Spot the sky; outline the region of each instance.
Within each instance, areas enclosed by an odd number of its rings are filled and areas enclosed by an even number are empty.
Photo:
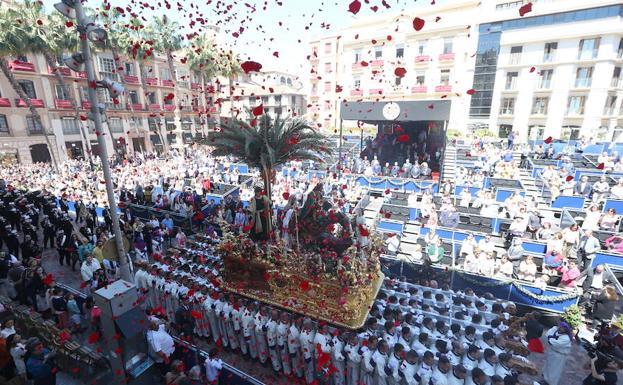
[[[360,0],[360,10],[355,14],[349,11],[349,6],[354,0],[331,1],[309,0],[204,0],[199,2],[182,0],[108,0],[111,7],[121,7],[142,17],[166,14],[184,27],[182,32],[187,33],[192,31],[201,32],[201,23],[196,20],[199,16],[209,23],[218,25],[221,30],[223,39],[235,52],[239,53],[242,60],[251,60],[261,63],[264,70],[278,70],[301,76],[303,81],[309,72],[306,58],[309,53],[309,41],[320,36],[335,35],[355,21],[374,15],[392,14],[421,7],[432,7],[453,0]],[[61,0],[42,0],[47,10],[53,10],[53,4]],[[101,5],[101,1],[86,0],[85,4],[93,9]],[[196,26],[189,26],[194,19]]]

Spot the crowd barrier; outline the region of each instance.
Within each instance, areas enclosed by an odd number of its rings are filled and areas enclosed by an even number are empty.
[[[173,221],[175,226],[181,228],[187,235],[193,232],[191,220],[192,216],[188,215],[183,215],[176,212],[145,206],[133,204],[125,204],[130,210],[131,214],[136,217],[148,221],[153,216],[160,221],[168,214]]]
[[[384,177],[356,175],[354,177],[357,184],[371,189],[382,190],[397,190],[405,192],[412,192],[414,191],[419,193],[429,189],[434,193],[439,193],[439,186],[437,182],[432,180],[419,180],[402,178]]]
[[[579,299],[578,294],[549,287],[543,290],[522,281],[514,280],[502,280],[456,270],[440,266],[431,267],[437,274],[448,274],[451,288],[457,290],[473,289],[475,293],[480,294],[487,292],[502,300],[513,302],[518,305],[522,305],[541,310],[557,313],[563,313],[564,309],[577,303]],[[381,262],[384,274],[394,276],[404,276],[409,280],[420,278],[422,265],[417,263],[405,261],[389,256],[381,256]]]

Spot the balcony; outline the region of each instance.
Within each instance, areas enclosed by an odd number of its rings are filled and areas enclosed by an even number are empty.
[[[210,106],[212,107],[208,107],[207,112],[210,113],[216,113],[218,112],[218,108],[215,106]]]
[[[203,107],[197,105],[193,105],[192,107],[192,111],[195,112],[203,112]]]
[[[165,111],[170,111],[168,112],[175,111],[176,107],[176,105],[174,104],[166,104],[163,106]]]
[[[44,103],[42,99],[30,99],[32,105],[36,108],[43,108],[45,107]],[[25,101],[21,99],[15,99],[15,103],[16,107],[28,107]]]
[[[383,91],[382,89],[369,89],[369,94],[372,95],[382,95]]]
[[[11,103],[9,98],[0,98],[0,107],[11,107]]]
[[[68,67],[60,66],[58,67],[55,68],[55,69],[48,67],[48,73],[54,75],[56,70],[57,71],[61,74],[59,75],[61,75],[65,77],[70,77],[71,75],[71,71]]]
[[[447,93],[452,91],[452,86],[450,85],[439,85],[435,87],[435,92],[440,93]]]
[[[157,86],[158,84],[158,80],[157,78],[145,77],[144,80],[145,84],[151,86]]]
[[[143,110],[143,105],[139,103],[131,103],[126,106],[128,110],[141,111]]]
[[[384,60],[378,59],[380,60],[374,60],[370,63],[372,67],[379,67],[384,65]]]
[[[174,82],[171,80],[163,80],[165,79],[161,80],[161,85],[164,87],[174,87]]]
[[[357,89],[355,90],[351,90],[350,92],[350,96],[363,96],[363,90]]]
[[[76,77],[84,79],[88,78],[87,77],[87,73],[84,71],[79,71],[81,72],[76,72]]]
[[[201,84],[197,83],[191,83],[191,90],[200,90],[201,88]]]
[[[55,99],[54,103],[56,108],[59,109],[70,109],[72,108],[72,104],[70,100],[56,99]]]
[[[82,101],[81,105],[82,109],[83,109],[87,110],[91,108],[91,103],[88,101]]]
[[[415,57],[415,62],[418,63],[426,63],[430,61],[430,56],[426,55],[419,55]]]
[[[159,111],[161,110],[161,106],[158,104],[149,104],[148,107],[149,110],[152,111]]]
[[[451,61],[455,59],[455,53],[443,53],[445,54],[440,54],[438,60],[441,61]]]
[[[427,86],[415,86],[411,88],[411,93],[427,93]]]
[[[139,84],[139,80],[137,76],[129,75],[126,74],[122,77],[124,77],[124,82],[128,84]]]
[[[18,60],[14,60],[9,62],[9,68],[13,70],[14,71],[22,71],[35,72],[35,70],[34,63],[27,62],[23,62]]]
[[[351,67],[353,71],[354,70],[358,70],[363,69],[364,66],[363,66],[361,62],[355,62],[357,63],[353,63]]]

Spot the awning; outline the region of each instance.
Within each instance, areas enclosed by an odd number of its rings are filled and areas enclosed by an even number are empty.
[[[373,121],[438,121],[449,120],[451,104],[450,100],[425,100],[421,101],[372,102],[357,102],[341,101],[340,117],[342,120]]]
[[[147,319],[144,311],[139,307],[135,307],[129,311],[119,316],[115,319],[115,323],[125,338],[127,339],[131,338],[137,334],[147,331],[149,327],[149,323]]]

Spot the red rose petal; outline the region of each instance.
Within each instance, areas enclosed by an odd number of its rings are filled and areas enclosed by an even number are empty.
[[[420,31],[424,26],[426,21],[418,17],[415,17],[413,21],[413,27],[416,31]]]
[[[361,6],[361,2],[358,0],[354,0],[349,4],[348,11],[354,14],[357,14],[360,10]]]
[[[526,14],[532,11],[532,3],[528,3],[520,7],[519,11],[519,15],[522,17]]]

